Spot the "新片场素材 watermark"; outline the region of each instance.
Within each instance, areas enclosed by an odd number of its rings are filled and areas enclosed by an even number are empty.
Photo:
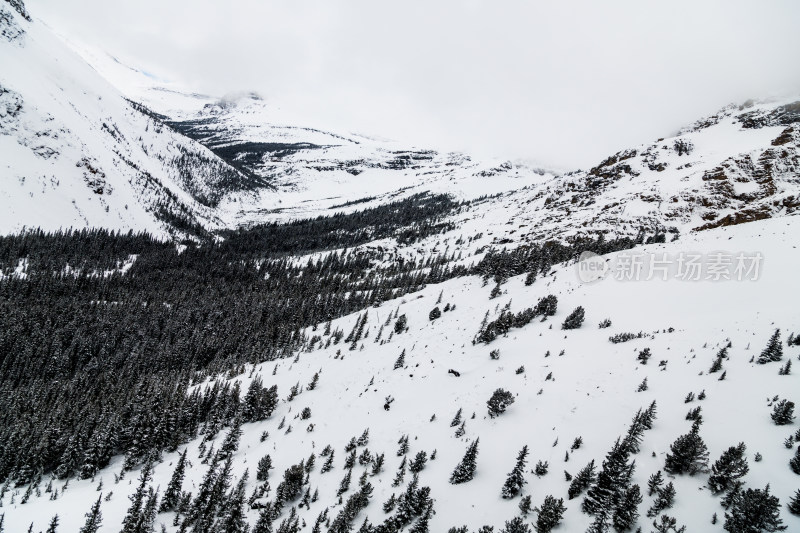
[[[758,281],[763,265],[763,255],[759,252],[732,252],[718,251],[709,253],[693,252],[668,253],[664,252],[642,252],[624,251],[608,259],[591,252],[584,252],[580,257],[576,266],[579,279],[585,283],[592,283],[610,277],[618,281],[633,281],[666,280],[673,279],[681,281]]]

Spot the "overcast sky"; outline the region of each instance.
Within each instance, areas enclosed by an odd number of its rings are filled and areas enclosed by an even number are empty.
[[[800,91],[800,3],[796,0],[643,1],[421,0],[384,1],[287,0],[281,2],[258,0],[26,0],[29,10],[59,32],[122,58],[137,67],[211,95],[252,89],[318,125],[409,141],[415,145],[464,150],[481,155],[528,159],[563,168],[588,167],[619,149],[670,134],[679,127],[730,102],[779,93]]]

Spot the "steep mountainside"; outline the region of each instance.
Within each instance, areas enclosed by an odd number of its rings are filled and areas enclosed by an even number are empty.
[[[225,163],[208,150],[165,127],[144,109],[127,101],[94,70],[38,22],[30,22],[8,2],[0,2],[0,64],[0,151],[4,155],[0,171],[0,232],[19,231],[23,226],[50,229],[93,226],[115,229],[145,229],[161,234],[167,231],[190,232],[198,225],[214,228],[219,225],[214,209],[223,191],[246,187],[247,177]]]

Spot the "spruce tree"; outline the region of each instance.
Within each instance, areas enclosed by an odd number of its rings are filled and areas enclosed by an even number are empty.
[[[427,461],[427,454],[425,451],[421,451],[416,454],[414,459],[409,464],[409,471],[413,473],[418,473],[424,468]]]
[[[770,494],[770,488],[768,484],[764,490],[758,489],[747,489],[739,493],[733,502],[729,511],[725,513],[724,529],[730,533],[745,533],[765,531],[772,532],[786,529],[780,517],[780,503],[778,498]]]
[[[733,482],[741,478],[748,473],[749,469],[745,455],[746,447],[743,442],[735,446],[729,447],[712,466],[711,473],[708,481],[708,485],[713,492],[717,494],[726,490],[730,487]]]
[[[511,499],[518,495],[525,483],[524,476],[524,471],[528,454],[528,448],[526,444],[518,454],[515,466],[508,476],[501,491],[502,498],[507,499]]]
[[[764,364],[781,360],[783,354],[781,341],[780,340],[780,329],[776,329],[769,341],[768,344],[758,357],[756,361],[759,364]]]
[[[692,426],[691,431],[687,434],[680,436],[670,447],[671,453],[667,453],[664,470],[673,475],[687,473],[691,475],[698,473],[707,471],[708,463],[708,450],[703,440],[699,434],[699,423],[695,422]]]
[[[788,509],[792,514],[800,516],[800,489],[798,489],[793,496],[787,506]]]
[[[321,469],[320,473],[324,474],[332,470],[333,469],[334,451],[331,450],[327,457],[327,458]]]
[[[272,463],[271,457],[268,453],[258,461],[256,472],[256,481],[266,481],[269,476],[269,470],[273,468]]]
[[[393,368],[395,370],[403,368],[405,365],[405,349],[403,349],[403,350],[395,362]]]
[[[639,485],[634,484],[626,489],[615,509],[612,518],[612,522],[614,527],[617,532],[629,531],[639,518],[638,506],[642,503],[643,499]]]
[[[661,469],[656,472],[656,473],[651,475],[648,480],[648,495],[651,496],[657,492],[662,486],[664,482]]]
[[[790,467],[792,471],[796,474],[800,475],[800,446],[798,446],[794,456],[789,462]]]
[[[500,533],[530,533],[530,526],[523,521],[521,517],[516,517],[508,521],[505,522],[505,527],[500,530]]]
[[[59,519],[57,514],[52,517],[52,518],[49,524],[48,528],[45,533],[56,533],[59,522]]]
[[[102,493],[91,507],[90,511],[85,514],[86,520],[84,524],[79,531],[79,533],[97,533],[102,523],[102,514],[100,510]]]
[[[560,523],[566,510],[562,498],[557,499],[551,495],[547,495],[542,505],[536,509],[538,513],[536,528],[537,533],[548,533]]]
[[[139,484],[135,492],[129,498],[131,504],[123,520],[121,533],[139,533],[143,525],[147,520],[146,508],[148,495],[147,490],[148,485],[152,478],[152,464],[148,461],[142,469],[138,480]]]
[[[564,321],[562,325],[562,330],[569,330],[576,329],[580,328],[584,320],[585,312],[582,306],[579,306],[571,312]]]
[[[592,460],[582,469],[581,469],[573,479],[568,489],[568,498],[571,500],[577,497],[594,483],[596,479],[595,467],[594,460]]]
[[[771,415],[773,422],[777,425],[786,425],[791,424],[794,419],[793,411],[795,406],[794,402],[783,399],[774,405],[773,411]]]
[[[515,400],[512,393],[501,388],[498,387],[487,402],[488,411],[490,418],[495,418],[504,412],[509,405],[513,404]]]
[[[673,483],[669,482],[665,487],[657,490],[657,496],[652,506],[648,511],[648,517],[655,517],[664,510],[671,508],[674,503],[676,492]]]
[[[449,482],[452,484],[458,484],[467,482],[473,479],[476,468],[476,461],[478,450],[479,439],[475,439],[469,446],[464,456],[451,475]]]
[[[532,503],[530,495],[526,495],[521,498],[519,505],[520,512],[525,516],[531,512],[532,508]]]
[[[182,485],[185,473],[188,447],[181,455],[159,506],[159,512],[166,512],[175,510],[180,500]]]

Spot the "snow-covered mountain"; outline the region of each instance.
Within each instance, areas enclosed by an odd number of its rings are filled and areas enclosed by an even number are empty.
[[[40,227],[47,230],[72,227],[98,227],[145,230],[163,234],[178,228],[184,232],[197,225],[213,228],[220,225],[213,208],[219,201],[220,190],[242,187],[247,178],[200,145],[172,131],[139,106],[128,101],[79,56],[37,21],[30,21],[10,3],[3,1],[0,5],[0,127],[0,203],[0,230],[5,233],[18,231],[23,227]]]

